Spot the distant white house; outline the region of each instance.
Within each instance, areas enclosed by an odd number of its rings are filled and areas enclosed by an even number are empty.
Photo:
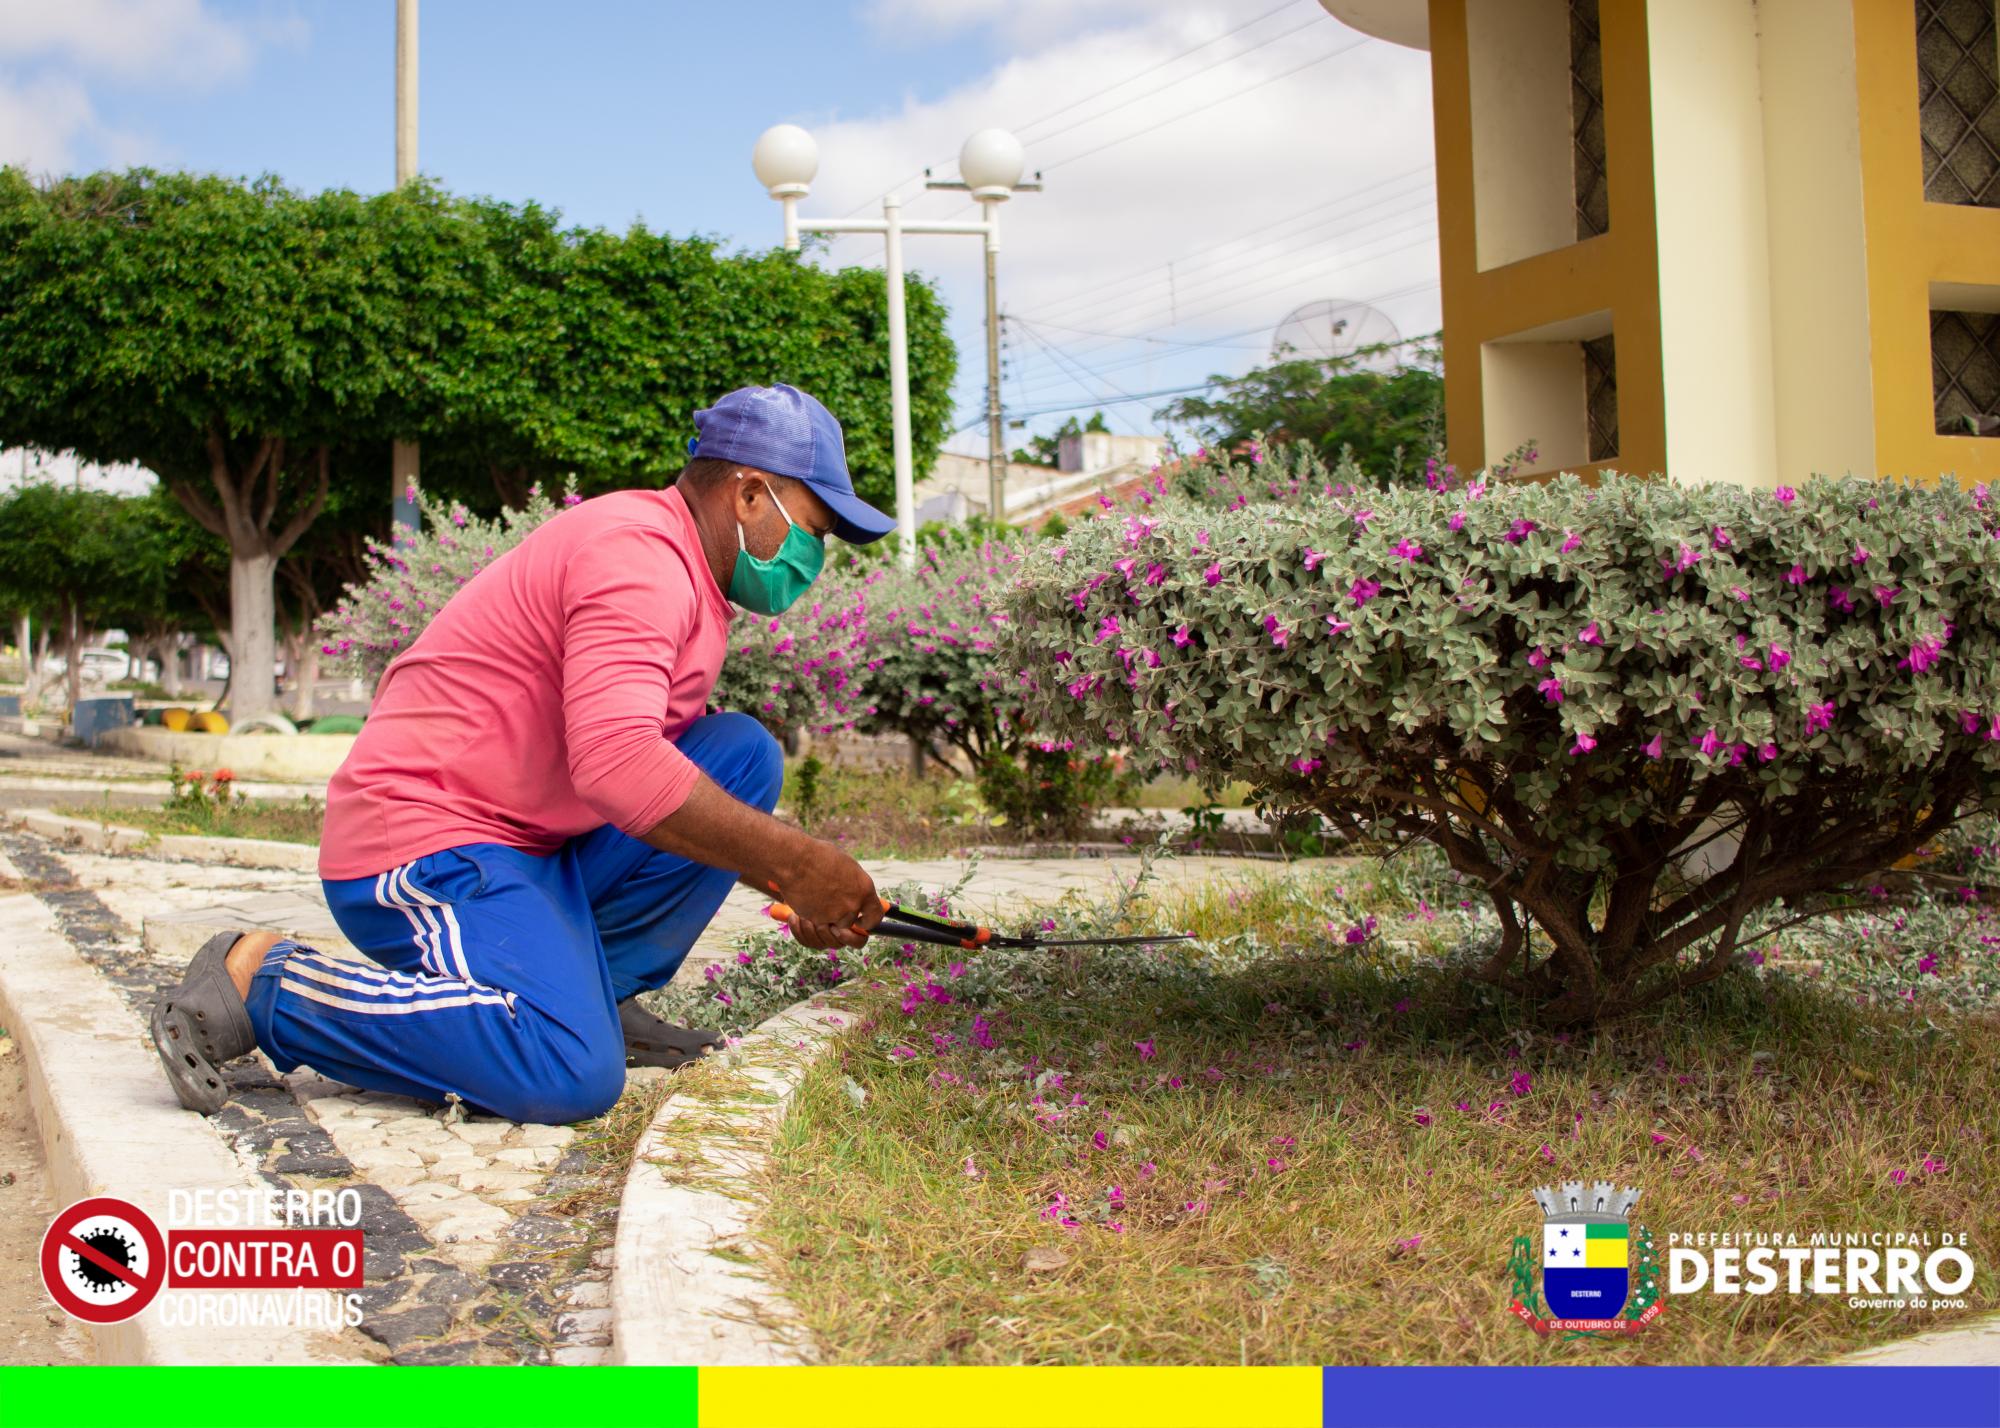
[[[61,484],[128,495],[143,494],[158,482],[151,470],[135,465],[108,466],[80,461],[73,452],[54,453],[32,448],[10,448],[0,452],[0,492],[33,483]]]
[[[1034,525],[1059,508],[1102,491],[1112,491],[1161,462],[1167,449],[1165,437],[1088,432],[1061,438],[1056,468],[1012,462],[1006,465],[1004,518],[1015,525]],[[941,451],[928,475],[914,489],[917,523],[936,521],[956,523],[989,513],[989,468],[985,457]]]

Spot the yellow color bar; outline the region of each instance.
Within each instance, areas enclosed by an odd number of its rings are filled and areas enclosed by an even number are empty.
[[[725,1367],[700,1369],[698,1421],[702,1428],[1048,1428],[1317,1428],[1322,1423],[1321,1370],[1315,1367],[1236,1368],[1176,1367]]]
[[[1623,1238],[1610,1239],[1593,1237],[1585,1242],[1585,1268],[1629,1268],[1628,1241]]]

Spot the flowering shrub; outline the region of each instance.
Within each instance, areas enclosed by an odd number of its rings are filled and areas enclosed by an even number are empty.
[[[211,826],[219,818],[228,814],[243,796],[235,786],[235,776],[229,768],[216,769],[212,775],[202,770],[184,771],[175,763],[170,766],[170,792],[164,806],[169,812],[185,816],[202,826]]]
[[[1020,561],[1018,549],[987,541],[975,548],[920,547],[914,569],[856,561],[828,572],[806,601],[782,618],[799,680],[816,702],[820,729],[851,728],[864,733],[899,733],[928,744],[945,743],[960,749],[977,764],[1008,741],[1005,692],[994,673],[1001,616],[996,600]]]
[[[496,520],[473,516],[459,503],[445,508],[412,488],[425,522],[424,531],[391,547],[370,539],[368,545],[369,580],[361,586],[348,585],[345,597],[317,623],[322,652],[335,670],[374,683],[397,654],[410,646],[453,593],[548,519],[580,501],[572,478],[558,504],[544,495],[539,485],[531,487],[525,507],[504,509]]]
[[[1196,773],[1210,786],[1246,778],[1277,802],[1312,807],[1352,833],[1374,824],[1432,841],[1494,901],[1501,934],[1480,973],[1569,1021],[1613,1014],[1719,975],[1739,946],[1746,919],[1779,898],[1794,908],[1885,868],[2000,795],[2000,553],[1987,493],[1827,479],[1773,493],[1607,477],[1596,490],[1571,477],[1540,485],[1431,490],[1360,488],[1309,504],[1269,503],[1219,511],[1166,501],[1145,513],[1088,522],[1023,560],[1001,651],[1027,717],[1080,745],[1126,744],[1148,762]]]

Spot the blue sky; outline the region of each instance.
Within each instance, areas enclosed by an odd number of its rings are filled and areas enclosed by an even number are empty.
[[[1151,393],[1257,364],[1280,317],[1302,301],[1342,298],[1376,301],[1406,335],[1435,328],[1437,307],[1427,56],[1355,36],[1309,0],[877,0],[710,5],[674,0],[422,0],[420,168],[453,190],[555,205],[573,222],[709,234],[743,247],[775,242],[780,216],[748,169],[755,136],[776,121],[803,123],[820,140],[821,170],[807,213],[878,212],[881,193],[900,182],[909,214],[947,215],[963,202],[910,182],[925,163],[948,170],[961,139],[993,123],[1016,129],[1049,185],[1003,211],[1002,306],[1010,314],[1005,397],[1035,431],[1104,405],[1118,430],[1156,430]],[[244,175],[273,172],[297,187],[387,188],[393,178],[394,0],[0,0],[0,159],[50,171],[140,163]],[[959,238],[911,240],[910,263],[940,281],[960,345],[962,418],[982,410],[984,373],[978,245]],[[846,238],[818,261],[880,263],[879,239]],[[954,444],[977,449],[983,427]]]

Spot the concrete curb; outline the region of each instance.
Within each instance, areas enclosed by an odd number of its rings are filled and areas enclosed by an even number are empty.
[[[754,1085],[753,1095],[731,1106],[685,1094],[668,1097],[635,1148],[620,1206],[611,1289],[613,1339],[609,1362],[616,1364],[772,1365],[809,1363],[813,1356],[787,1302],[748,1265],[736,1245],[751,1233],[756,1208],[749,1184],[768,1162],[768,1146],[805,1074],[843,1020],[825,997],[796,1005],[761,1024],[728,1054]],[[691,1160],[699,1164],[699,1177],[680,1178]]]
[[[6,814],[9,822],[61,845],[98,853],[130,851],[144,844],[149,836],[142,830],[126,826],[64,816],[41,809],[15,809]]]
[[[4,815],[9,822],[64,846],[100,853],[124,853],[144,848],[151,856],[238,867],[303,872],[317,872],[319,846],[266,840],[213,837],[201,835],[151,835],[141,829],[100,820],[83,819],[56,814],[43,809],[26,808],[7,811]]]
[[[177,1106],[149,1042],[122,999],[69,945],[56,926],[53,913],[31,895],[0,898],[0,1018],[23,1051],[29,1096],[46,1155],[53,1198],[62,1205],[95,1195],[114,1195],[139,1205],[165,1227],[172,1190],[266,1190],[267,1186],[230,1152],[204,1121]],[[92,1330],[99,1363],[276,1364],[356,1362],[324,1332],[260,1325],[241,1329],[168,1326],[155,1306],[132,1319]]]

